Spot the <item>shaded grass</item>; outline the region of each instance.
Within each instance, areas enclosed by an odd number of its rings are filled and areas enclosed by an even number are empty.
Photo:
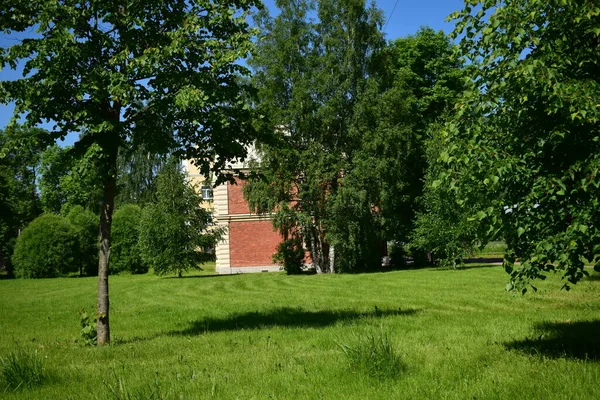
[[[510,342],[506,344],[506,348],[522,351],[528,354],[554,358],[572,358],[582,360],[600,361],[600,320],[582,321],[572,322],[569,320],[558,322],[545,322],[537,324],[534,328],[533,334],[524,339]]]
[[[553,277],[540,284],[538,292],[522,297],[503,292],[508,278],[500,266],[456,271],[412,270],[374,274],[326,276],[289,276],[280,273],[226,276],[213,279],[167,279],[150,275],[110,277],[112,346],[101,348],[86,348],[79,338],[79,311],[82,307],[93,313],[97,283],[94,278],[0,281],[0,356],[5,356],[18,347],[35,348],[47,367],[61,377],[39,387],[5,395],[10,399],[152,398],[192,399],[205,398],[276,399],[504,398],[577,399],[596,398],[600,371],[596,340],[600,310],[600,280],[585,279],[570,292],[560,291],[561,281]],[[395,379],[380,380],[361,367],[353,367],[338,344],[373,349],[360,340],[381,331],[404,367]],[[204,272],[187,275],[201,276]]]
[[[194,322],[185,330],[171,332],[172,335],[195,335],[223,331],[232,331],[254,329],[270,329],[274,327],[301,328],[320,328],[336,324],[340,321],[349,322],[356,319],[367,318],[383,318],[391,316],[411,315],[419,311],[414,309],[404,310],[400,309],[392,310],[380,310],[376,307],[373,311],[358,312],[353,310],[321,311],[308,311],[301,308],[292,308],[286,307],[262,312],[236,313],[223,318],[204,318]]]

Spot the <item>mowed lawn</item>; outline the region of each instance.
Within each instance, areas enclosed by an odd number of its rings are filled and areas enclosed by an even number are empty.
[[[508,278],[500,266],[449,270],[427,269],[356,275],[316,276],[287,276],[279,273],[210,277],[160,278],[153,275],[110,277],[112,346],[100,348],[85,347],[79,337],[79,309],[93,310],[95,304],[96,278],[69,278],[45,280],[0,280],[0,357],[17,348],[35,349],[43,360],[48,379],[40,388],[0,394],[0,397],[30,399],[144,399],[148,398],[189,399],[211,398],[238,399],[600,399],[600,280],[597,274],[580,283],[570,292],[560,290],[560,280],[553,278],[540,284],[538,293],[516,296],[503,291]],[[398,378],[379,379],[351,366],[342,348],[354,346],[366,338],[387,336],[405,366]]]

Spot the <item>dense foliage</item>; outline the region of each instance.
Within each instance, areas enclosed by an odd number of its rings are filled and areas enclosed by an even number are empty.
[[[140,225],[142,214],[142,210],[140,206],[132,204],[126,204],[119,207],[115,212],[113,219],[112,239],[111,250],[111,273],[115,274],[123,272],[128,272],[134,274],[140,274],[148,272],[148,264],[143,261],[139,245],[138,246]]]
[[[97,214],[85,209],[81,206],[74,206],[68,210],[66,217],[67,221],[72,225],[77,241],[77,251],[75,259],[75,263],[79,267],[80,275],[95,276],[98,272],[98,245],[99,241],[98,222],[99,218]]]
[[[368,7],[362,0],[337,2],[279,1],[280,14],[273,18],[263,15],[259,21],[265,35],[250,63],[256,70],[254,81],[259,91],[257,108],[265,117],[258,125],[272,133],[272,142],[261,147],[260,175],[244,188],[246,196],[255,211],[274,214],[274,226],[288,239],[302,238],[309,252],[318,272],[353,272],[378,268],[389,241],[400,243],[407,242],[413,232],[427,164],[425,147],[433,125],[438,124],[447,116],[464,85],[462,64],[452,57],[453,47],[444,33],[425,28],[413,35],[385,44],[381,30],[381,13],[374,6]]]
[[[75,157],[75,150],[72,146],[62,147],[55,144],[42,153],[40,162],[38,186],[40,193],[40,198],[44,212],[60,213],[64,209],[68,210],[75,206],[80,206],[95,213],[99,213],[102,201],[102,190],[101,179],[98,164],[100,158],[99,147],[95,145],[90,147],[82,157]]]
[[[118,161],[117,192],[115,201],[117,209],[123,205],[136,204],[142,206],[152,201],[155,194],[156,178],[161,168],[168,158],[167,152],[156,153],[151,151],[144,146],[140,146],[134,149],[132,148],[124,148],[120,150]]]
[[[65,218],[54,214],[43,214],[28,225],[17,239],[12,260],[15,266],[15,272],[18,277],[29,278],[48,278],[58,276],[79,270],[77,258],[79,254],[78,248],[79,244],[75,229]]]
[[[387,241],[394,242],[397,248],[413,239],[417,212],[428,206],[422,199],[424,178],[431,160],[428,154],[438,150],[434,145],[436,133],[435,127],[451,113],[455,101],[463,89],[464,71],[460,62],[453,57],[453,47],[446,34],[422,27],[416,34],[394,40],[387,46],[378,58],[384,66],[370,78],[366,89],[361,95],[353,125],[354,134],[358,139],[359,147],[353,151],[345,171],[343,184],[345,193],[331,199],[334,208],[342,210],[330,222],[330,236],[347,255],[344,265],[352,271],[377,266]],[[432,244],[423,239],[421,247],[428,251],[433,248]],[[397,265],[402,262],[396,258]],[[439,215],[432,218],[439,220]]]
[[[506,240],[508,247],[504,265],[511,278],[508,288],[526,289],[531,280],[544,278],[546,273],[554,271],[564,276],[566,289],[586,275],[584,264],[590,262],[597,265],[600,261],[600,110],[598,103],[600,92],[600,4],[593,1],[559,0],[532,0],[502,1],[469,1],[464,10],[452,16],[458,21],[455,35],[461,35],[460,52],[473,65],[470,90],[459,103],[459,114],[446,128],[446,151],[440,155],[448,170],[440,174],[441,181],[454,188],[459,201],[468,206],[485,196],[490,202],[472,216],[486,226],[487,238],[500,235]]]
[[[13,266],[10,260],[13,252],[16,239],[22,229],[41,213],[40,201],[36,188],[36,180],[38,173],[39,155],[44,146],[43,139],[46,132],[38,128],[29,129],[18,126],[14,126],[4,130],[0,130],[0,271],[5,270],[12,276]]]
[[[278,245],[277,250],[273,257],[273,262],[277,263],[283,266],[284,269],[288,275],[293,275],[302,273],[304,268],[305,254],[302,241],[299,237],[293,237],[295,238],[284,240]]]
[[[181,276],[182,272],[192,269],[200,269],[203,262],[214,260],[214,247],[221,234],[221,230],[216,227],[212,227],[212,217],[211,212],[201,206],[202,198],[195,188],[188,183],[179,163],[176,158],[172,158],[163,168],[157,178],[155,201],[144,208],[141,219],[139,237],[139,247],[143,260],[153,268],[155,273],[159,275],[170,273],[176,273]]]
[[[286,239],[301,237],[310,252],[313,264],[319,272],[334,272],[336,268],[335,250],[326,237],[327,225],[330,215],[328,207],[329,198],[337,193],[342,181],[342,172],[347,164],[349,153],[356,142],[350,131],[355,108],[373,66],[372,57],[385,45],[381,31],[382,15],[374,6],[367,8],[364,0],[331,1],[308,1],[277,1],[280,12],[275,18],[261,13],[258,23],[261,28],[261,37],[254,55],[249,62],[254,69],[253,83],[257,86],[259,103],[257,107],[264,119],[260,121],[260,127],[272,133],[272,143],[263,147],[260,168],[263,178],[250,183],[246,188],[246,195],[255,210],[266,213],[275,212],[274,224]]]

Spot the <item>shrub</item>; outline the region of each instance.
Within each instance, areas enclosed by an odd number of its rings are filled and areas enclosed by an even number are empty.
[[[76,259],[79,266],[80,276],[84,273],[89,276],[97,275],[98,271],[99,235],[99,217],[90,211],[85,209],[81,206],[73,206],[66,215],[67,219],[72,226],[75,232],[78,244]]]
[[[280,243],[277,248],[277,252],[273,256],[273,261],[276,263],[281,264],[288,275],[295,274],[299,274],[302,272],[304,257],[305,255],[301,240],[297,238],[286,240]]]
[[[76,259],[79,245],[74,228],[65,218],[54,214],[43,214],[28,225],[22,232],[17,241],[12,259],[17,276],[27,278],[40,278],[55,277],[59,275],[77,271]]]
[[[364,372],[369,376],[380,380],[395,379],[405,370],[405,366],[400,356],[396,351],[389,335],[383,332],[369,333],[358,336],[355,345],[339,344],[340,347],[348,359],[351,369]]]
[[[142,210],[139,206],[131,204],[121,206],[114,214],[112,228],[111,258],[110,263],[111,273],[118,273],[126,271],[135,274],[142,274],[148,272],[148,265],[142,259],[139,246],[139,228],[142,215]]]
[[[7,357],[0,357],[0,380],[5,392],[9,390],[14,391],[19,389],[36,387],[42,384],[45,378],[42,359],[38,356],[37,352],[27,351],[20,349],[12,352]]]
[[[85,345],[93,346],[97,345],[97,319],[90,315],[83,309],[79,312],[81,328],[80,335],[82,338]]]

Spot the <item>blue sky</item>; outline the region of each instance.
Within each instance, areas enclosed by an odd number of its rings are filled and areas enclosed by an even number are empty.
[[[389,22],[386,28],[386,35],[387,39],[393,39],[415,33],[422,26],[429,26],[437,30],[442,30],[448,33],[452,32],[453,24],[445,22],[446,17],[451,13],[462,8],[464,4],[463,0],[377,0],[376,5],[384,11],[386,21],[389,17]],[[7,125],[12,115],[13,106],[0,105],[0,129]],[[0,70],[0,80],[10,80],[20,78],[19,72],[10,70]],[[5,47],[10,46],[16,38],[0,34],[0,46]],[[274,0],[262,0],[271,9],[275,9]],[[69,144],[77,137],[67,138],[67,144]]]

